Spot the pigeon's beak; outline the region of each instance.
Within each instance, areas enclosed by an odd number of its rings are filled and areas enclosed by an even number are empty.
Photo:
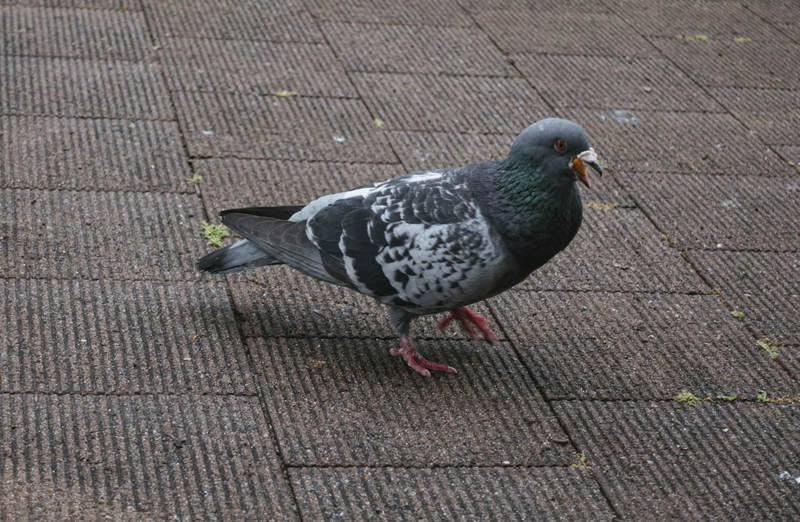
[[[585,163],[593,168],[601,177],[603,172],[603,171],[599,163],[594,149],[590,147],[590,148],[574,157],[570,162],[570,166],[577,175],[579,180],[588,188],[590,185]]]

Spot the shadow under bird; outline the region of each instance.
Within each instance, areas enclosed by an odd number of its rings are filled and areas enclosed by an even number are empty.
[[[549,118],[533,123],[518,136],[505,159],[472,164],[461,167],[417,172],[318,198],[304,206],[253,207],[222,211],[222,223],[246,238],[197,260],[198,269],[221,275],[267,265],[285,264],[319,280],[347,287],[373,297],[388,307],[390,321],[400,340],[390,353],[403,358],[412,369],[427,377],[431,371],[456,372],[453,367],[425,359],[411,342],[410,322],[418,316],[443,312],[450,313],[438,323],[441,329],[455,319],[474,340],[481,334],[488,343],[496,339],[484,318],[466,306],[491,297],[516,285],[566,247],[578,231],[582,220],[582,206],[576,180],[589,186],[586,164],[603,173],[581,127],[568,120]]]

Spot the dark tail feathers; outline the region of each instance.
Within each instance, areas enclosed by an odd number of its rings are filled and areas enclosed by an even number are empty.
[[[241,240],[229,246],[216,250],[199,259],[196,263],[197,269],[216,274],[229,274],[260,266],[282,264],[282,262],[264,252],[248,240]]]

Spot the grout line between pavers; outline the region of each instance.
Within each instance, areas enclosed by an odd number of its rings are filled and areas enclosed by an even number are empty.
[[[125,397],[129,398],[136,397],[228,397],[251,398],[257,397],[257,393],[233,392],[193,391],[194,390],[161,392],[159,391],[114,391],[92,390],[0,390],[0,396],[62,396],[99,397]]]
[[[287,467],[292,470],[313,469],[402,469],[416,470],[457,469],[569,469],[573,468],[573,464],[509,464],[507,465],[474,463],[476,464],[432,464],[428,465],[422,464],[417,465],[413,464],[404,465],[396,464],[288,464]]]
[[[80,114],[60,113],[38,112],[32,112],[8,111],[0,109],[0,116],[5,117],[51,118],[56,119],[89,120],[116,121],[135,122],[140,121],[173,123],[179,123],[178,118],[172,119],[154,117],[150,117],[138,115],[134,116],[128,115],[116,115]]]

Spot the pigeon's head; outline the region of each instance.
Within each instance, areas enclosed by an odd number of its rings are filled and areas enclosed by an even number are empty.
[[[584,132],[580,126],[568,120],[555,118],[547,118],[532,124],[520,134],[511,147],[509,158],[514,164],[526,166],[558,180],[573,181],[577,179],[588,187],[589,182],[586,163],[602,176],[602,169],[599,164],[594,149],[590,147]]]

